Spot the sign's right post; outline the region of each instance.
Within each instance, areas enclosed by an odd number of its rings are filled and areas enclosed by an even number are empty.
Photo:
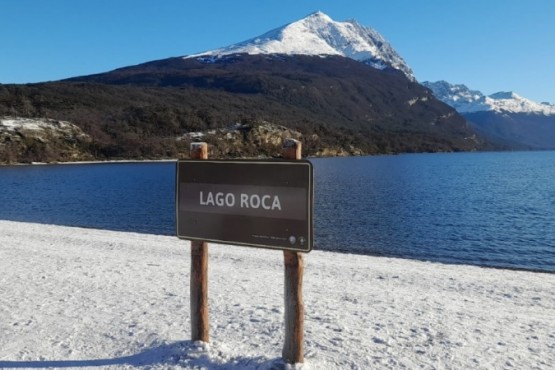
[[[208,245],[206,241],[191,241],[191,263],[190,286],[190,301],[191,323],[191,337],[192,341],[201,341],[207,343],[209,342],[209,327],[208,304]],[[191,159],[208,160],[208,144],[203,142],[201,143],[191,143],[190,155]]]
[[[282,353],[282,357],[285,363],[291,364],[304,362],[304,307],[302,290],[304,267],[303,255],[299,252],[284,250],[284,275],[285,331],[285,341]],[[284,143],[282,153],[283,159],[301,160],[302,145],[298,140],[288,139]]]

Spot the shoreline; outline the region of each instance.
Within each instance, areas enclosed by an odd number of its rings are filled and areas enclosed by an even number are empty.
[[[451,261],[445,261],[415,258],[392,255],[365,253],[357,250],[351,251],[342,249],[338,250],[323,249],[316,247],[312,250],[327,253],[336,253],[342,255],[362,256],[378,258],[388,258],[425,263],[435,263],[450,266],[461,266],[474,267],[486,269],[501,270],[521,272],[526,272],[550,275],[555,275],[555,270],[552,271],[538,268],[531,268],[511,266],[502,266],[488,265]],[[129,233],[148,236],[174,237],[178,238],[173,234],[165,234],[152,232],[117,229],[100,229],[93,226],[88,226],[68,225],[44,223],[32,221],[10,220],[0,219],[0,221],[20,223],[26,223],[46,226],[75,228],[87,230],[94,230],[110,232],[125,233]],[[226,244],[209,243],[216,245],[224,245]],[[250,249],[255,247],[246,247]]]
[[[5,167],[33,166],[44,166],[67,165],[77,165],[100,164],[115,164],[138,163],[166,163],[177,162],[179,159],[151,159],[139,160],[124,159],[120,160],[93,161],[82,161],[60,162],[42,162],[22,163],[4,164],[0,164],[0,168]]]
[[[529,150],[493,150],[471,151],[432,152],[423,152],[383,153],[343,156],[314,156],[302,157],[307,160],[314,159],[343,158],[370,157],[396,156],[403,155],[417,155],[421,154],[426,155],[442,154],[446,155],[451,154],[469,154],[492,153],[505,153],[509,152],[514,153],[545,152],[555,152],[554,149],[533,149]],[[61,165],[99,164],[124,163],[159,163],[176,162],[180,159],[174,158],[167,159],[124,159],[102,160],[73,161],[63,162],[42,162],[20,163],[0,163],[0,168],[14,166],[38,166]],[[247,159],[251,160],[262,159],[258,157],[244,157],[239,158],[211,158],[215,160],[228,160]],[[265,157],[264,160],[272,159],[274,157]]]

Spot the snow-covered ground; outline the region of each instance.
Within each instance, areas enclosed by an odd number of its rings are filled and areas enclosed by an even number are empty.
[[[278,369],[284,367],[280,360],[283,341],[283,261],[281,252],[210,244],[209,280],[210,345],[190,342],[189,293],[190,243],[172,237],[0,221],[0,368],[134,368]],[[555,369],[555,275],[448,265],[396,259],[313,251],[305,257],[305,365],[297,367],[313,369],[417,369]]]

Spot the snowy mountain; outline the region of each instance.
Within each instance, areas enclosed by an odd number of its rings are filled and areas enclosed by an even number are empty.
[[[431,82],[426,82],[421,83],[425,86],[431,89],[436,97],[445,103],[453,107],[460,113],[470,113],[486,111],[494,111],[500,113],[517,113],[532,114],[555,115],[555,105],[546,103],[538,103],[520,96],[513,92],[500,92],[487,96],[479,91],[473,90],[462,84],[453,85],[445,81]]]
[[[428,82],[421,83],[430,89],[438,99],[451,106],[461,113],[474,129],[491,142],[510,149],[555,149],[555,105],[546,103],[537,103],[512,92],[500,92],[487,96],[476,90],[470,90],[465,84],[453,85],[444,81]]]
[[[378,32],[369,27],[362,26],[354,20],[339,22],[333,20],[323,12],[316,12],[300,20],[275,29],[257,37],[229,46],[193,55],[186,56],[185,58],[202,58],[206,60],[232,54],[276,54],[299,55],[317,55],[321,56],[334,55],[342,56],[366,63],[377,69],[393,68],[402,71],[410,80],[415,81],[412,71],[402,58]]]
[[[80,142],[70,136],[45,140],[32,132],[21,141],[14,121],[0,121],[0,163],[75,160],[80,158],[113,159],[150,159],[182,157],[188,142],[202,138],[212,146],[212,153],[218,158],[275,157],[281,149],[277,134],[267,127],[285,128],[278,131],[302,134],[305,155],[314,156],[355,155],[380,153],[474,151],[490,147],[453,108],[435,98],[429,90],[415,81],[411,70],[385,39],[375,31],[353,21],[337,22],[319,11],[305,18],[236,45],[186,57],[182,56],[151,61],[96,74],[32,85],[1,85],[0,116],[48,117],[75,123],[91,140]],[[244,128],[233,133],[225,128],[238,123]],[[75,154],[61,144],[77,146],[81,152]],[[33,126],[25,123],[26,132]]]

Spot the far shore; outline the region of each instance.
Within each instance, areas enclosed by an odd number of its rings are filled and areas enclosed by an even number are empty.
[[[136,159],[138,160],[130,159],[122,159],[120,160],[111,160],[79,161],[57,162],[40,162],[22,163],[0,164],[0,167],[17,166],[37,166],[60,165],[74,165],[91,164],[95,164],[128,163],[164,163],[175,162],[179,159]]]

